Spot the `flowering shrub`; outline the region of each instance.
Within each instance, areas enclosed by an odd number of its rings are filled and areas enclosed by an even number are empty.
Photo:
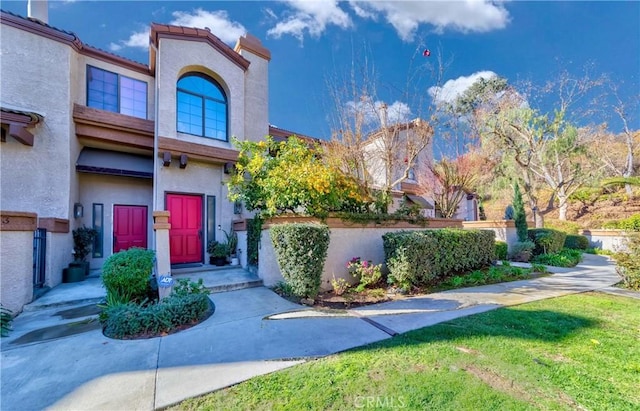
[[[372,260],[363,260],[359,257],[354,257],[346,265],[349,270],[355,278],[359,280],[359,283],[355,291],[362,292],[367,287],[377,284],[382,278],[381,264],[377,265],[372,264]]]

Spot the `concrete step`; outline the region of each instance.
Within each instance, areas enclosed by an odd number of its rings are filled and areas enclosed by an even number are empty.
[[[262,286],[264,282],[254,274],[252,274],[240,267],[225,267],[227,268],[202,271],[195,271],[180,273],[173,272],[172,276],[176,282],[180,279],[185,278],[195,282],[202,278],[204,286],[213,293],[223,292]]]

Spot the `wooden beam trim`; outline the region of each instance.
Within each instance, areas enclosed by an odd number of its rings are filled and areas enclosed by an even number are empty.
[[[237,159],[239,152],[235,150],[227,149],[189,142],[181,141],[173,138],[159,137],[158,141],[159,147],[159,151],[171,151],[173,155],[178,156],[181,154],[187,154],[190,158],[212,162],[220,162],[237,161]]]
[[[98,141],[102,141],[114,143],[121,145],[148,150],[153,150],[153,136],[142,135],[129,133],[125,131],[110,129],[98,125],[80,124],[76,124],[76,136],[79,138],[84,138]]]
[[[155,124],[153,120],[142,119],[121,114],[92,108],[74,103],[73,116],[75,123],[88,124],[93,124],[112,129],[118,129],[129,132],[133,132],[153,136],[154,132]]]
[[[37,214],[29,212],[0,211],[0,231],[34,231],[37,227]]]
[[[34,135],[27,131],[25,125],[13,123],[9,125],[9,135],[11,136],[21,143],[28,146],[34,146]]]

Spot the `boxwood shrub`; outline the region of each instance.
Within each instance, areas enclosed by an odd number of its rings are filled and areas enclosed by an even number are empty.
[[[495,257],[495,232],[483,230],[441,229],[443,230],[430,230],[391,232],[383,235],[383,243],[386,261],[389,272],[389,282],[397,285],[405,289],[416,286],[435,284],[448,275],[453,273],[480,268],[491,263]]]
[[[102,271],[102,280],[107,292],[107,297],[112,300],[118,300],[122,302],[131,301],[141,301],[149,295],[150,283],[150,277],[152,272],[155,254],[154,250],[149,250],[135,247],[111,255],[104,263]]]
[[[529,229],[528,232],[529,239],[535,244],[534,255],[538,255],[548,253],[558,253],[564,246],[566,235],[566,233],[558,230],[546,228],[537,228],[535,229]]]
[[[567,234],[564,245],[564,248],[580,250],[587,250],[589,247],[589,241],[587,237],[582,235]]]
[[[505,260],[507,259],[508,251],[508,245],[506,242],[500,241],[496,241],[495,244],[495,255],[497,260]]]
[[[292,223],[275,225],[270,228],[270,233],[278,263],[282,274],[295,296],[315,298],[318,293],[330,239],[328,226],[314,223]]]

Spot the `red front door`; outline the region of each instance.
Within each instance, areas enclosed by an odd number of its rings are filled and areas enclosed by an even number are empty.
[[[167,194],[166,200],[167,204],[167,209],[170,213],[169,222],[171,226],[169,233],[170,251],[170,260],[171,264],[191,263],[202,262],[203,255],[202,234],[202,197],[197,195]]]
[[[147,206],[114,205],[114,218],[113,235],[114,253],[134,247],[147,248]]]

